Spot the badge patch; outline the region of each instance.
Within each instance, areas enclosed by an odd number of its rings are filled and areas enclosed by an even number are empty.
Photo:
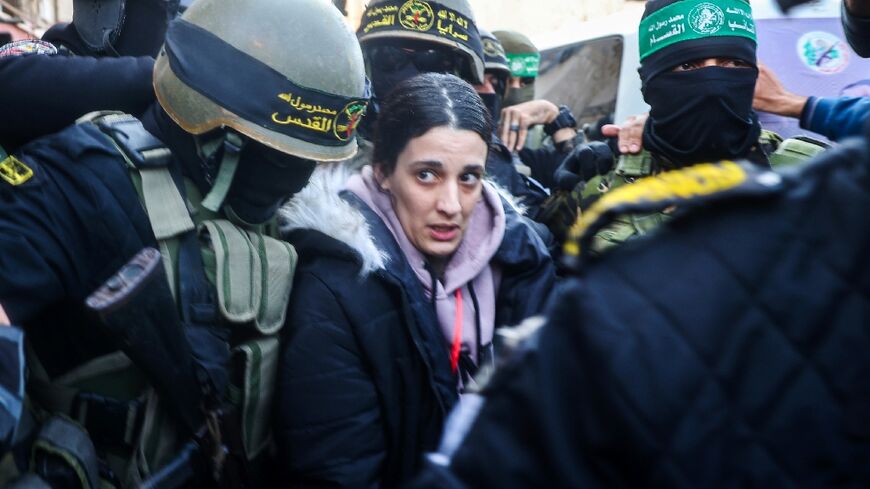
[[[8,183],[14,186],[22,185],[32,178],[33,174],[33,170],[29,167],[13,156],[9,156],[0,163],[0,177]]]
[[[35,39],[27,39],[13,42],[0,46],[0,58],[12,56],[21,56],[35,54],[55,55],[59,52],[55,46],[47,42]]]
[[[366,110],[366,104],[361,102],[351,102],[335,117],[333,127],[334,135],[341,141],[346,141],[352,137]]]
[[[708,35],[718,32],[724,23],[724,13],[720,7],[712,3],[701,3],[691,10],[689,14],[689,25],[696,33]]]
[[[485,37],[482,41],[484,50],[484,54],[489,57],[497,58],[498,57],[505,57],[506,55],[501,45],[495,41]]]
[[[798,56],[806,66],[814,71],[825,74],[834,74],[842,72],[849,64],[849,50],[845,43],[836,35],[821,31],[815,31],[804,34],[798,41],[797,48]]]
[[[399,22],[405,28],[410,30],[427,31],[431,29],[434,23],[435,18],[434,11],[428,3],[418,0],[409,0],[400,8],[399,15]]]

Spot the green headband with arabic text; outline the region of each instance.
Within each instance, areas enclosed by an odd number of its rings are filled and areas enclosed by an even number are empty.
[[[511,73],[514,77],[537,77],[539,71],[541,55],[537,53],[517,54],[509,54],[506,54],[506,56]]]
[[[674,3],[653,13],[641,21],[639,29],[639,44],[641,60],[666,47],[678,43],[691,40],[714,37],[745,37],[757,43],[756,28],[749,2],[745,0],[718,0],[714,3],[707,0],[687,0]]]

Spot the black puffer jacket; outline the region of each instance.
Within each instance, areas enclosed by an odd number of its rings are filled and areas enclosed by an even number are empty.
[[[431,304],[387,227],[358,197],[345,191],[340,198],[330,191],[314,192],[317,182],[294,198],[293,227],[305,226],[287,235],[301,256],[288,314],[277,389],[275,432],[279,447],[283,487],[395,487],[413,475],[420,466],[423,452],[436,448],[446,414],[458,402],[457,381],[450,369],[448,349]],[[554,267],[543,244],[523,218],[506,206],[506,232],[493,261],[503,272],[497,301],[496,324],[511,324],[540,311],[555,279]],[[328,176],[319,171],[312,180],[318,182]]]
[[[628,243],[589,266],[554,301],[549,323],[539,330],[518,361],[494,378],[481,409],[459,411],[445,438],[465,436],[462,442],[448,442],[415,486],[419,488],[639,488],[715,488],[870,487],[870,197],[870,146],[853,141],[776,184],[778,176],[766,171],[754,182],[773,187],[752,197],[736,194],[677,216],[654,236]]]

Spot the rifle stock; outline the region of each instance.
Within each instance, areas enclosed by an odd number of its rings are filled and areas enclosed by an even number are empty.
[[[190,347],[177,314],[177,309],[169,288],[159,252],[153,248],[144,248],[98,289],[86,299],[86,306],[99,315],[107,331],[130,358],[146,375],[163,401],[170,406],[170,410],[192,435],[203,422],[201,392]]]

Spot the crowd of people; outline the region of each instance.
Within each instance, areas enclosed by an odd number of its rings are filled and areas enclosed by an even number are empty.
[[[342,17],[343,2],[289,0],[76,0],[73,22],[53,27],[41,38],[0,46],[0,298],[0,486],[16,488],[339,487],[345,488],[626,487],[867,487],[870,483],[870,221],[870,102],[864,97],[828,98],[792,93],[756,58],[757,34],[749,0],[649,0],[638,28],[642,95],[651,111],[601,128],[601,142],[587,139],[567,105],[534,97],[541,54],[525,34],[478,27],[469,0],[371,0],[354,35]],[[870,0],[844,0],[841,20],[857,54],[870,56]],[[787,116],[831,141],[781,137],[761,127],[756,110]]]

